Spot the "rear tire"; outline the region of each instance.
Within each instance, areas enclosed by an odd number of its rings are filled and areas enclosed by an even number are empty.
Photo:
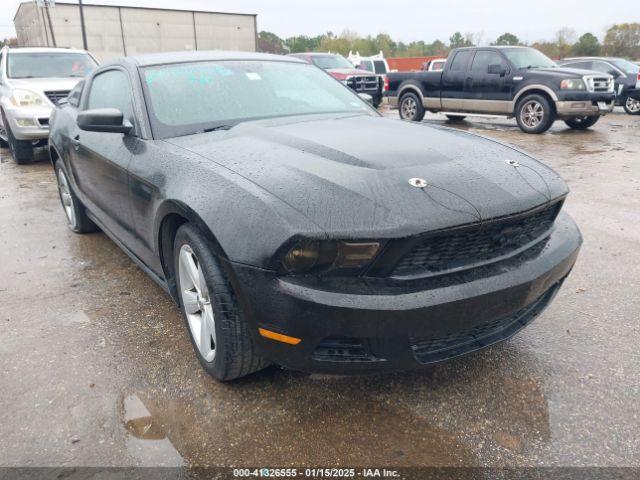
[[[626,113],[632,115],[640,115],[640,100],[628,96],[623,100],[622,105]]]
[[[584,130],[594,125],[600,118],[600,116],[588,116],[584,117],[576,117],[565,120],[565,123],[571,128],[577,130]]]
[[[257,354],[249,330],[249,325],[240,308],[234,291],[224,272],[219,260],[212,252],[209,243],[199,230],[187,223],[181,226],[176,233],[174,244],[174,269],[180,307],[198,360],[206,372],[217,380],[228,381],[242,377],[262,369],[269,363]]]
[[[403,94],[398,105],[400,117],[403,120],[418,122],[423,121],[425,114],[425,109],[419,97],[414,93],[411,92]]]
[[[95,232],[99,229],[92,220],[87,216],[86,209],[82,203],[77,197],[71,186],[66,170],[59,159],[55,164],[55,170],[58,187],[59,197],[66,216],[69,228],[74,232],[80,234]]]
[[[34,158],[33,143],[29,140],[19,140],[14,137],[6,117],[3,111],[3,123],[5,126],[5,130],[7,138],[7,143],[11,151],[12,157],[17,164],[24,164],[31,163]]]
[[[549,100],[544,96],[537,94],[532,94],[526,96],[518,102],[515,110],[515,114],[518,125],[523,132],[531,134],[538,134],[547,131],[552,125],[555,120],[555,112]]]
[[[463,121],[466,117],[467,116],[457,115],[446,115],[446,116],[450,122],[455,123]]]

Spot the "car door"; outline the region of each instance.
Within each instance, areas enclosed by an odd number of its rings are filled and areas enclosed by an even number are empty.
[[[468,49],[456,51],[451,62],[447,62],[442,76],[441,87],[442,85],[441,100],[443,110],[447,110],[456,111],[464,109],[464,85],[468,67],[473,51]]]
[[[132,232],[132,219],[130,211],[128,188],[128,167],[137,143],[136,132],[136,120],[133,113],[132,92],[131,83],[127,72],[119,68],[113,68],[96,73],[82,98],[81,110],[87,110],[103,108],[115,108],[123,112],[125,118],[135,126],[130,134],[82,131],[77,126],[72,135],[72,172],[80,194],[89,209],[103,225],[111,233],[123,241],[129,240]]]
[[[465,93],[464,110],[473,112],[503,114],[509,113],[512,84],[510,77],[511,72],[506,59],[499,53],[493,50],[485,50],[481,49],[476,51],[469,67],[465,81]]]

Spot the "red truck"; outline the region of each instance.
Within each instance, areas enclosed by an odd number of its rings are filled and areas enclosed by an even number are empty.
[[[308,53],[295,53],[290,55],[304,60],[317,66],[358,93],[364,93],[371,96],[373,105],[376,109],[382,102],[383,94],[386,89],[386,83],[384,77],[365,70],[355,68],[346,58],[339,54],[323,53]]]

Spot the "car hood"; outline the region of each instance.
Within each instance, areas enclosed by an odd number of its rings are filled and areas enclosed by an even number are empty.
[[[386,118],[359,115],[346,117],[303,117],[243,123],[226,132],[212,132],[165,140],[200,155],[244,177],[299,211],[329,235],[399,237],[476,222],[525,211],[564,196],[568,189],[558,175],[546,166],[515,149],[485,138],[452,129],[409,123]],[[417,189],[408,182],[411,178],[423,178],[429,186]]]
[[[360,69],[352,68],[339,68],[337,69],[327,69],[327,72],[343,76],[372,76],[377,75],[369,71]]]
[[[608,74],[596,72],[591,70],[577,69],[573,68],[557,67],[552,68],[539,68],[529,70],[533,71],[537,74],[545,74],[550,76],[568,78],[575,78],[579,77],[581,78],[586,75],[598,75],[607,76]]]
[[[40,78],[18,79],[11,79],[9,80],[11,87],[16,88],[34,90],[42,92],[47,91],[69,91],[73,89],[82,78],[73,77],[71,78]]]

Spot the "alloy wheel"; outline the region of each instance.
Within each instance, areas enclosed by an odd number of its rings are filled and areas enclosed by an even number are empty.
[[[534,129],[541,123],[544,117],[544,109],[543,105],[539,102],[535,100],[531,100],[524,104],[521,110],[520,117],[523,124],[528,128]]]
[[[402,114],[403,119],[412,119],[416,117],[417,111],[417,102],[412,98],[410,97],[403,100],[401,108]]]
[[[193,340],[205,361],[210,362],[214,360],[216,352],[216,343],[215,320],[208,289],[201,266],[195,254],[190,246],[186,244],[181,247],[179,254],[178,270],[181,298]]]
[[[629,96],[626,100],[626,108],[631,112],[634,114],[640,112],[640,100],[635,99],[630,97]]]
[[[70,190],[69,184],[65,174],[62,168],[58,168],[58,183],[59,191],[61,202],[63,207],[69,223],[71,227],[76,227],[76,220],[74,200]]]

